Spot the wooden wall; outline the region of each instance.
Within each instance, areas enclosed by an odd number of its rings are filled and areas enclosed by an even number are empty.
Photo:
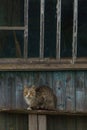
[[[28,124],[27,126],[28,122],[27,124],[28,120],[27,115],[26,114],[20,115],[22,114],[16,114],[4,113],[0,113],[0,130],[28,130]]]
[[[53,89],[57,96],[58,101],[57,104],[57,109],[60,110],[73,112],[87,112],[87,71],[59,71],[57,72],[0,72],[0,108],[20,109],[24,109],[28,107],[27,106],[25,103],[23,96],[23,87],[25,84],[30,85],[32,84],[39,85],[45,84],[50,86]],[[48,116],[47,118],[48,130],[58,130],[56,129],[63,130],[69,130],[69,126],[71,129],[73,125],[73,130],[83,130],[83,128],[82,127],[86,126],[87,119],[86,117],[82,117],[80,120],[80,117],[75,117],[55,116]],[[28,130],[28,118],[26,114],[19,114],[19,115],[0,113],[0,130]],[[64,124],[69,125],[65,127]],[[83,126],[81,127],[78,125],[82,125]],[[51,127],[52,125],[53,129]],[[82,124],[80,123],[83,122]],[[63,126],[62,124],[63,122]]]
[[[87,111],[87,71],[63,71],[61,72],[0,72],[0,108],[4,108],[2,107],[9,108],[26,108],[26,105],[24,101],[23,94],[23,88],[24,84],[31,85],[31,84],[40,85],[44,84],[48,85],[53,89],[57,96],[58,100],[57,106],[58,110],[71,111]]]
[[[47,124],[48,130],[87,130],[87,117],[84,117],[78,116],[79,117],[75,116],[77,117],[69,116],[48,116],[47,120]]]

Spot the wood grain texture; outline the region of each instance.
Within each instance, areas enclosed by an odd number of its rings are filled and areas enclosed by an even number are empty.
[[[6,113],[0,113],[0,129],[3,130],[21,130],[19,129],[24,130],[28,130],[28,125],[27,124],[28,120],[27,119],[27,115],[20,115],[22,114],[18,115],[20,114],[16,115],[18,114]]]
[[[28,46],[28,12],[29,6],[28,8],[29,3],[28,5],[28,0],[24,0],[24,28],[25,26],[24,33],[24,58],[26,59],[28,56],[28,48],[27,50]]]
[[[77,57],[77,35],[78,21],[78,0],[74,0],[74,8],[73,21],[73,35],[72,48],[72,57],[73,63],[74,63]]]
[[[85,93],[84,80],[84,72],[80,72],[76,73],[75,77],[76,75],[75,79],[75,83],[76,95],[76,111],[84,111],[84,109],[85,105],[84,107],[85,103],[84,100],[85,102]]]
[[[68,112],[79,112],[77,111],[87,112],[87,92],[87,85],[86,81],[87,77],[87,71],[62,71],[50,72],[46,72],[40,71],[42,72],[37,72],[31,71],[33,72],[1,72],[0,75],[0,108],[19,109],[25,109],[27,108],[27,104],[26,104],[24,99],[23,94],[24,85],[30,85],[34,84],[38,86],[41,85],[49,85],[53,90],[57,97],[57,109],[60,110]]]
[[[60,110],[65,110],[65,84],[64,86],[65,81],[65,77],[64,73],[58,72],[59,73],[55,72],[53,76],[53,86],[56,88],[54,88],[56,92],[57,98],[57,108]]]
[[[65,77],[65,90],[66,88],[65,92],[66,90],[65,94],[66,92],[65,96],[66,94],[65,103],[65,107],[66,111],[75,111],[75,88],[74,77],[74,73],[72,72],[66,72]]]
[[[71,63],[73,63],[72,60],[73,59],[63,59],[59,60],[47,58],[42,59],[38,58],[39,59],[35,58],[32,58],[28,59],[16,58],[18,59],[14,58],[15,59],[9,58],[11,59],[0,59],[0,71],[51,71],[66,70],[86,70],[87,68],[87,59],[85,58],[80,58],[76,60],[74,64]]]
[[[85,71],[84,73],[84,85],[85,89],[84,87],[85,90],[84,95],[85,93],[84,105],[84,111],[87,112],[87,73]]]
[[[56,58],[59,59],[60,59],[60,52],[61,48],[60,50],[61,40],[61,0],[57,0],[57,8],[56,6],[57,10],[57,27],[56,40]]]
[[[44,10],[45,4],[45,0],[41,0],[41,1],[40,5],[41,3],[40,8],[40,58],[44,58]]]
[[[5,114],[1,113],[0,114],[0,129],[2,130],[6,130],[5,124],[6,120],[6,118]]]
[[[38,130],[38,123],[37,125],[38,120],[37,115],[35,115],[29,114],[28,123],[28,130]]]
[[[47,130],[47,122],[46,115],[38,115],[38,130]]]

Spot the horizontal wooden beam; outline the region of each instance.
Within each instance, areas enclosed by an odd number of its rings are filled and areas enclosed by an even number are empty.
[[[13,27],[9,26],[0,26],[0,30],[25,30],[25,27],[17,26],[19,27],[15,26],[11,26]]]
[[[33,114],[36,115],[34,114],[39,115],[41,116],[42,115],[57,115],[61,116],[59,115],[66,116],[87,116],[87,112],[74,112],[76,111],[69,112],[56,110],[52,111],[46,110],[33,110],[19,109],[0,109],[0,113],[4,113],[2,112],[7,113],[20,114],[28,114],[29,116],[29,113],[31,117],[29,118],[31,118]],[[44,117],[43,116],[43,118],[44,118]]]
[[[87,69],[87,60],[83,59],[77,59],[74,64],[73,64],[71,59],[64,59],[60,60],[50,59],[23,59],[19,58],[17,59],[13,58],[15,59],[0,59],[0,71],[50,71],[65,70],[83,70]]]

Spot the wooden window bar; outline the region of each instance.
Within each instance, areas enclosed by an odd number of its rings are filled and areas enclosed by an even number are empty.
[[[74,7],[73,20],[73,36],[72,49],[72,60],[73,62],[71,63],[74,63],[76,59],[77,55],[77,35],[78,21],[78,0],[74,0]]]
[[[44,10],[45,4],[45,0],[41,0],[40,13],[40,58],[44,58]]]
[[[40,54],[39,58],[28,58],[28,16],[29,4],[29,0],[24,0],[24,27],[11,27],[7,26],[1,27],[0,25],[0,30],[24,30],[24,58],[13,58],[15,59],[10,58],[6,58],[0,59],[0,69],[1,71],[6,70],[30,70],[28,71],[36,70],[34,71],[41,70],[62,70],[73,69],[71,70],[78,69],[83,69],[81,70],[87,69],[87,58],[77,58],[77,40],[78,18],[78,0],[74,0],[73,11],[73,29],[72,52],[72,57],[70,58],[64,58],[66,59],[61,58],[60,54],[61,42],[61,0],[57,0],[56,9],[57,20],[56,39],[56,59],[45,58],[44,55],[44,28],[45,20],[44,22],[45,8],[45,0],[40,0],[40,49]]]
[[[24,24],[25,28],[24,33],[24,58],[27,58],[28,54],[28,14],[29,4],[28,0],[23,0],[25,1],[24,6]]]
[[[60,49],[61,35],[61,0],[57,0],[57,29],[56,42],[56,59],[60,59]]]

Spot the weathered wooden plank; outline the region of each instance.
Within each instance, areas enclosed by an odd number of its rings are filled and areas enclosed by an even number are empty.
[[[73,117],[65,117],[66,122],[66,126],[67,130],[77,130],[76,127],[76,116],[75,118]]]
[[[73,21],[73,35],[72,48],[72,63],[74,63],[76,59],[77,55],[77,35],[78,21],[78,0],[74,0],[74,8]]]
[[[40,74],[37,72],[33,72],[33,84],[37,86],[39,85],[40,79]]]
[[[6,96],[5,95],[6,108],[12,108],[12,104],[14,103],[15,104],[15,95],[14,84],[14,80],[11,76],[11,73],[7,72],[9,73],[4,73],[4,78],[3,82],[5,82],[4,87],[4,89]],[[13,99],[14,101],[14,102],[12,101]]]
[[[29,59],[26,60],[22,59],[18,59],[20,58],[16,59],[15,58],[13,59],[3,59],[1,60],[0,58],[0,71],[51,71],[66,70],[86,70],[87,68],[87,61],[84,59],[78,59],[76,63],[75,64],[71,64],[71,59],[64,60],[64,59],[60,61],[59,60],[49,59],[42,59],[44,60],[38,59],[33,59],[29,60]]]
[[[15,78],[13,73],[10,73],[8,72],[8,75],[7,75],[8,79],[7,79],[8,84],[5,85],[8,86],[8,94],[10,94],[8,95],[9,96],[10,102],[8,102],[9,105],[8,107],[15,108],[16,105],[16,87],[15,87]],[[10,103],[10,104],[9,103]]]
[[[7,91],[6,93],[5,83],[7,82],[4,82],[5,80],[4,74],[2,73],[0,73],[0,108],[2,108],[6,107],[6,97],[7,97],[6,95]]]
[[[53,77],[53,86],[56,88],[54,88],[56,92],[57,100],[57,108],[60,110],[65,110],[65,77],[64,72],[54,72]]]
[[[48,84],[47,81],[47,72],[33,72],[33,76],[32,74],[33,79],[32,84],[36,85],[37,86],[47,85]]]
[[[16,30],[21,30],[21,31],[25,29],[25,27],[19,27],[21,26],[17,27],[18,26],[15,27],[11,26],[13,27],[5,26],[0,26],[0,30],[11,30],[9,31]]]
[[[6,123],[6,114],[0,113],[0,129],[2,130],[6,130],[5,121]]]
[[[71,117],[79,117],[77,116],[83,117],[87,117],[87,112],[81,112],[83,111],[79,112],[69,112],[56,110],[52,111],[42,110],[33,110],[29,111],[25,109],[0,109],[0,113],[5,113],[18,114],[24,114],[22,115],[30,114],[34,114],[39,115],[37,114],[41,115],[45,115],[56,116],[63,116],[68,117],[66,116]]]
[[[47,130],[47,126],[46,115],[38,115],[38,130]]]
[[[57,0],[57,6],[56,4],[57,8],[57,29],[56,42],[56,58],[59,59],[60,59],[60,50],[61,36],[61,0]]]
[[[85,89],[84,87],[85,90],[84,95],[85,93],[84,105],[84,112],[87,112],[87,71],[85,71],[84,74],[84,85]]]
[[[60,72],[56,71],[58,72],[1,72],[0,75],[0,108],[4,108],[8,109],[9,108],[18,109],[22,109],[27,108],[27,104],[25,102],[23,96],[23,90],[24,84],[29,85],[33,84],[40,85],[45,85],[49,84],[50,88],[51,86],[52,88],[56,94],[58,100],[57,104],[57,108],[60,110],[73,112],[74,110],[78,111],[87,112],[87,102],[86,104],[87,97],[86,86],[87,72],[85,71],[78,71],[74,72],[70,71],[64,71]]]
[[[41,3],[40,8],[41,6],[40,11],[40,58],[43,58],[44,56],[44,12],[45,0],[41,0]]]
[[[21,130],[19,129],[24,130],[28,130],[28,126],[27,121],[28,123],[27,116],[28,115],[24,115],[18,114],[19,115],[15,114],[9,113],[11,114],[7,113],[4,113],[3,116],[2,120],[5,122],[2,122],[2,126],[1,128],[0,126],[0,130],[3,126],[3,128],[5,127],[5,129],[3,129],[2,130]]]
[[[46,72],[46,84],[49,86],[53,89],[54,89],[53,86],[53,73],[51,72]]]
[[[54,130],[59,129],[57,130],[61,130],[66,129],[66,125],[65,127],[66,122],[64,118],[65,117],[59,116],[60,117],[55,116],[53,121],[54,123],[53,122],[54,125],[53,126]],[[51,116],[51,118],[52,118],[52,117]]]
[[[14,124],[16,124],[16,120],[15,115],[10,114],[6,114],[6,128],[9,130],[15,130],[16,129],[16,125]]]
[[[54,115],[52,118],[51,116],[47,116],[47,130],[55,130],[54,127],[54,122],[53,124],[54,119]]]
[[[63,129],[67,130],[66,127],[67,124],[66,119],[64,116],[47,116],[47,129],[50,130],[65,130]]]
[[[40,86],[45,85],[46,85],[46,72],[39,72],[39,84]]]
[[[84,82],[84,72],[77,72],[75,76],[77,77],[75,77],[75,81],[76,95],[76,111],[84,111],[84,107],[85,109],[84,105],[85,95]]]
[[[67,64],[63,63],[62,65],[58,63],[55,64],[50,62],[51,63],[38,63],[34,64],[36,63],[29,64],[19,63],[20,64],[16,63],[12,64],[14,63],[11,64],[11,63],[0,64],[0,71],[51,71],[66,70],[86,70],[87,68],[87,63],[81,64],[76,63],[78,64],[69,64],[71,63]]]
[[[28,120],[27,115],[21,115],[19,114],[15,116],[16,120],[16,125],[15,123],[16,127],[16,130],[28,130]]]
[[[86,121],[87,123],[87,119],[86,117],[84,121],[84,116],[83,118],[77,117],[76,120],[76,126],[77,130],[85,130],[87,128],[86,125],[87,127],[86,123],[87,125]]]
[[[37,124],[38,120],[36,119],[38,119],[36,113],[35,115],[29,114],[28,123],[28,130],[38,130],[38,125]]]
[[[65,82],[66,92],[66,96],[65,101],[66,103],[65,104],[66,108],[65,106],[66,111],[75,111],[75,91],[74,78],[74,72],[68,71],[70,72],[66,72],[65,75]]]
[[[23,98],[23,79],[21,75],[20,76],[19,72],[16,72],[15,77],[15,84],[16,92],[15,90],[16,97],[15,95],[16,101],[15,109],[16,108],[21,108],[19,109],[24,108],[23,104],[24,106],[23,101],[24,101]]]
[[[27,83],[29,86],[33,84],[34,82],[33,72],[29,72],[27,75],[26,73],[27,77],[26,75],[27,79]],[[23,75],[23,77],[24,77],[24,76]],[[25,78],[25,80],[26,80],[26,79]]]

